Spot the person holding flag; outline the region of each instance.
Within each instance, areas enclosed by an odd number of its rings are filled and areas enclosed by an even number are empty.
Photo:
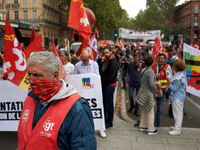
[[[152,68],[155,74],[156,78],[157,81],[161,83],[162,87],[163,96],[159,97],[156,98],[157,102],[157,109],[155,118],[156,126],[156,127],[160,127],[161,117],[162,119],[162,113],[164,102],[166,95],[167,90],[166,90],[168,82],[167,79],[167,77],[170,78],[172,77],[172,70],[170,65],[165,63],[165,60],[166,58],[164,53],[159,53],[157,56],[157,62],[154,63]]]

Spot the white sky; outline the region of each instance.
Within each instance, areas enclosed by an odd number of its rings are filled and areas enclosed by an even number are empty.
[[[137,15],[142,8],[143,11],[146,7],[146,0],[119,0],[120,2],[121,7],[126,10],[129,16],[129,17],[133,17],[133,19],[136,15],[137,17]],[[179,0],[178,4],[177,5],[181,4],[186,0]]]

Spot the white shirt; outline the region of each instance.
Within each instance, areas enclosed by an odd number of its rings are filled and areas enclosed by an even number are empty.
[[[90,62],[86,65],[83,64],[83,61],[79,61],[79,62],[75,64],[74,74],[81,74],[96,73],[94,74],[99,75],[99,67],[97,63],[97,62],[90,60],[88,61]]]
[[[65,75],[72,75],[74,71],[74,65],[71,63],[69,62],[65,65],[63,65],[65,71]]]

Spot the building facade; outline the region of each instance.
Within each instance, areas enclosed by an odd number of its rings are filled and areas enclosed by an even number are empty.
[[[43,45],[46,49],[51,48],[51,40],[54,40],[55,44],[60,46],[60,44],[63,44],[65,39],[69,38],[71,37],[72,29],[66,26],[67,25],[62,22],[66,22],[63,16],[65,15],[66,11],[66,9],[60,7],[58,1],[56,0],[5,0],[5,4],[6,12],[8,18],[11,23],[17,23],[19,27],[15,30],[16,35],[22,47],[26,47],[29,45],[32,29],[34,27],[36,31],[36,35],[37,37],[40,33],[42,35]],[[62,33],[67,33],[61,37]],[[65,25],[66,27],[64,28],[61,26]]]
[[[195,38],[200,44],[200,1],[198,0],[191,0],[189,1],[185,1],[185,3],[181,5],[177,6],[170,19],[170,20],[165,21],[165,25],[169,25],[170,26],[174,24],[175,23],[182,24],[183,27],[186,28],[187,32],[185,35],[180,34],[179,36],[178,34],[178,40],[182,42],[182,43],[185,42],[189,44],[193,44]]]

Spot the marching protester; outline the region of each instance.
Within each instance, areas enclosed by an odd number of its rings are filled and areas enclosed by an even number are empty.
[[[135,88],[136,90],[136,95],[138,94],[141,84],[140,77],[140,73],[142,69],[143,67],[144,69],[144,65],[143,64],[139,62],[139,53],[135,53],[134,56],[134,61],[129,63],[126,75],[126,85],[127,89],[129,86],[129,93],[130,107],[128,111],[129,112],[133,112],[131,111],[135,108],[134,114],[135,116],[139,116],[138,109],[139,111],[139,106],[136,101],[134,105],[134,102],[133,95]]]
[[[75,64],[74,74],[83,74],[90,73],[94,73],[98,75],[99,75],[99,67],[97,63],[97,62],[94,61],[89,59],[90,55],[89,57],[89,53],[86,49],[85,51],[82,51],[81,54],[81,61]]]
[[[65,51],[59,51],[59,55],[63,65],[65,71],[65,75],[72,75],[74,71],[74,65],[68,61],[69,59],[69,53],[68,52],[64,50]]]
[[[172,71],[170,65],[165,63],[165,60],[166,58],[164,53],[159,53],[157,56],[157,63],[154,63],[153,67],[152,65],[152,68],[155,74],[156,78],[156,80],[162,84],[162,89],[163,95],[160,97],[158,97],[156,98],[157,102],[157,109],[156,113],[155,118],[156,127],[160,127],[160,123],[161,121],[163,108],[164,102],[166,95],[166,91],[167,93],[166,88],[168,83],[167,78],[167,77],[170,78],[172,77]]]
[[[186,95],[185,86],[186,82],[186,78],[184,72],[186,65],[184,61],[180,60],[176,60],[174,63],[173,70],[173,75],[171,79],[167,78],[167,79],[169,83],[169,90],[170,88],[172,95],[171,93],[170,100],[172,104],[172,109],[174,117],[175,122],[175,126],[173,126],[171,127],[172,131],[169,131],[169,134],[172,135],[180,135],[181,133],[181,129],[183,118],[183,113],[184,103]]]
[[[102,85],[103,99],[104,110],[105,122],[106,128],[112,127],[113,126],[114,110],[113,96],[115,89],[117,77],[118,69],[119,69],[117,61],[111,53],[111,49],[107,46],[106,45],[103,49],[103,54],[105,58],[104,58],[100,68],[101,68],[100,71]]]
[[[74,74],[84,74],[93,73],[97,75],[99,75],[99,67],[97,63],[98,62],[93,61],[89,59],[90,55],[89,57],[89,52],[85,50],[86,51],[82,51],[81,54],[81,58],[82,60],[75,65],[75,69]],[[101,137],[106,137],[106,134],[104,130],[100,130],[99,133]]]
[[[122,77],[123,87],[121,88],[126,89],[126,81],[125,81],[128,65],[129,63],[133,61],[133,57],[129,54],[129,49],[126,49],[126,54],[121,57],[120,61],[119,61],[122,67]]]
[[[59,79],[60,73],[60,65],[59,61],[56,56],[52,53],[48,52],[37,52],[31,56],[28,60],[28,73],[31,79],[29,79],[32,90],[28,95],[24,103],[23,109],[18,128],[18,150],[29,149],[58,149],[62,150],[67,149],[83,149],[96,150],[96,141],[95,137],[93,117],[88,103],[85,99],[80,97],[77,93],[76,89],[71,85],[67,83],[63,80]]]
[[[146,67],[142,70],[140,75],[141,79],[141,87],[138,94],[136,98],[136,100],[141,107],[142,111],[141,110],[140,126],[139,124],[140,130],[141,131],[148,131],[148,135],[153,135],[158,133],[154,126],[154,108],[155,102],[153,93],[154,93],[157,88],[156,84],[159,82],[156,83],[156,78],[152,69],[153,64],[154,60],[152,56],[146,56],[144,60]]]
[[[77,56],[74,54],[74,50],[72,48],[70,51],[71,59],[71,63],[74,65],[79,61]]]

